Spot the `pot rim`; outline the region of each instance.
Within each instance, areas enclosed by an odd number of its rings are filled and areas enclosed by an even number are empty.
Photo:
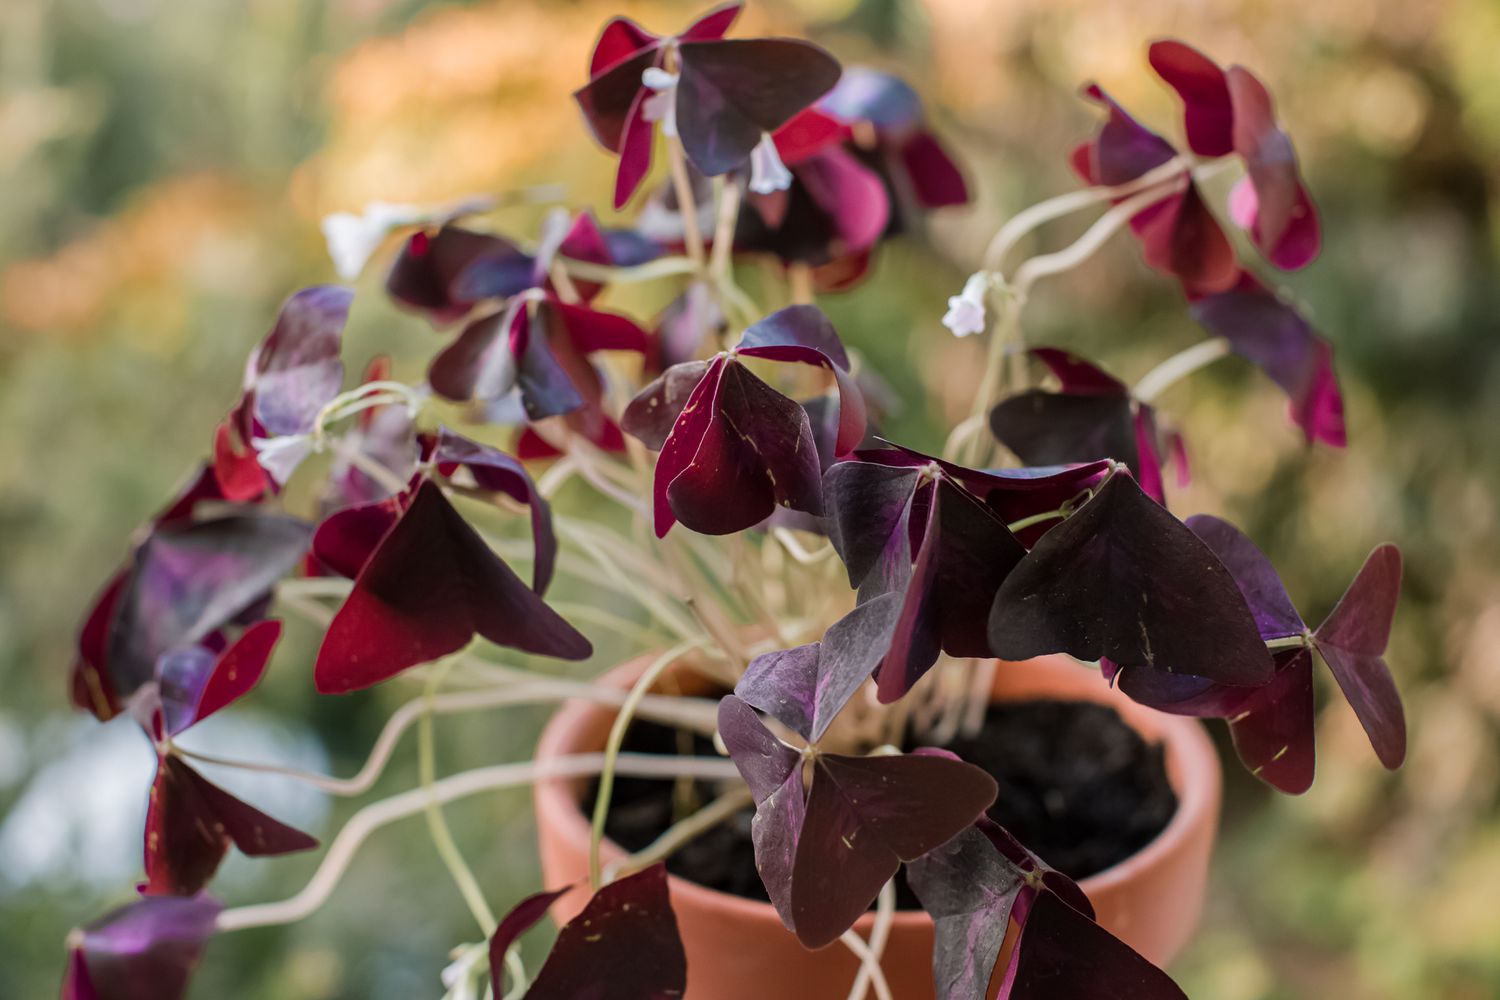
[[[1040,697],[1105,703],[1115,708],[1126,723],[1150,743],[1162,744],[1169,783],[1178,799],[1177,809],[1163,830],[1141,849],[1119,862],[1078,882],[1087,896],[1108,893],[1161,865],[1191,836],[1191,831],[1205,823],[1216,823],[1220,794],[1221,774],[1217,751],[1199,719],[1167,714],[1132,701],[1115,687],[1102,684],[1099,673],[1061,653],[1021,662],[1004,662],[1000,670],[1026,672],[1018,700]],[[543,812],[548,816],[547,832],[587,854],[592,828],[580,805],[577,791],[586,778],[552,777],[536,782],[534,792],[539,828]],[[573,700],[566,702],[547,722],[537,744],[536,759],[541,760],[589,750],[576,744],[578,732],[592,716],[611,712],[612,706]],[[735,913],[741,919],[783,924],[771,903],[714,889],[670,873],[668,879],[672,897],[693,899],[699,906],[710,906]],[[892,927],[914,927],[931,920],[924,910],[897,910]],[[629,853],[606,836],[600,850],[605,863],[625,858]],[[601,675],[601,679],[629,672],[641,661],[635,658]],[[873,910],[859,918],[853,928],[868,934],[875,917]]]

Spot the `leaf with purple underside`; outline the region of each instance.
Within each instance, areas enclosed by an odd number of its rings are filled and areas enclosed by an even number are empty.
[[[667,1000],[681,997],[686,989],[687,963],[671,903],[665,866],[660,863],[601,887],[578,915],[563,927],[547,959],[525,995],[525,1000]]]
[[[1302,182],[1292,142],[1276,120],[1272,98],[1262,82],[1242,66],[1230,66],[1225,73],[1234,111],[1233,140],[1235,150],[1245,161],[1253,200],[1248,211],[1251,237],[1269,262],[1285,270],[1301,269],[1317,257],[1322,242],[1317,212]]]
[[[1384,658],[1399,595],[1402,571],[1401,553],[1395,545],[1385,544],[1375,548],[1333,611],[1314,633],[1314,643],[1358,717],[1383,765],[1395,770],[1404,760],[1406,749],[1405,717],[1399,694]]]
[[[307,548],[312,527],[301,520],[279,515],[246,511],[197,522],[170,522],[160,525],[136,551],[131,572],[109,630],[106,659],[113,689],[122,701],[155,677],[156,661],[164,652],[197,642],[265,598],[277,582],[297,565]]]
[[[166,733],[174,736],[244,696],[258,683],[282,630],[281,622],[274,620],[262,620],[248,627],[231,646],[219,653],[198,644],[164,654],[158,662],[157,680]]]
[[[282,305],[275,327],[251,358],[246,374],[245,390],[254,394],[254,417],[271,435],[288,435],[308,432],[321,408],[340,391],[344,371],[340,356],[342,334],[354,291],[342,286],[317,286],[298,291]]]
[[[1117,473],[1077,512],[1045,534],[1000,586],[988,624],[994,654],[1014,661],[1059,651],[1086,660],[1110,659],[1125,665],[1146,665],[1243,685],[1261,684],[1272,678],[1272,663],[1244,599],[1229,572],[1197,535],[1142,492],[1131,477]]]
[[[315,663],[315,679],[320,693],[341,693],[368,687],[416,665],[460,650],[477,634],[501,646],[564,659],[584,659],[593,652],[588,640],[547,606],[488,546],[457,512],[431,481],[421,484],[407,508],[360,571],[354,587],[330,625]]]
[[[1009,926],[1012,909],[1026,881],[1026,871],[1000,853],[990,839],[976,827],[972,827],[907,866],[908,882],[934,923],[935,941],[932,959],[937,1000],[983,1000]]]
[[[1190,310],[1194,318],[1213,335],[1225,338],[1233,350],[1263,370],[1289,396],[1291,420],[1301,428],[1309,441],[1321,440],[1335,447],[1343,447],[1347,439],[1341,395],[1332,364],[1332,348],[1292,306],[1275,295],[1247,272],[1233,289],[1191,301]]]
[[[503,238],[444,224],[435,234],[420,230],[408,239],[387,278],[386,289],[399,306],[425,314],[434,324],[444,325],[462,318],[487,291],[460,288],[460,278],[476,260],[511,261],[526,257],[519,249]]]
[[[807,364],[825,368],[834,374],[838,390],[840,410],[839,430],[835,444],[835,453],[842,456],[855,448],[865,435],[867,418],[862,395],[850,372],[850,364],[845,348],[829,320],[815,305],[793,305],[768,316],[746,329],[735,350],[740,354],[770,360]]]
[[[146,897],[124,905],[80,929],[71,946],[69,973],[62,990],[62,1000],[181,1000],[206,940],[213,935],[221,904],[208,896],[187,897]]]

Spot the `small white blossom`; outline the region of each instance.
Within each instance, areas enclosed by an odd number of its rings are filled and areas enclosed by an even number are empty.
[[[298,434],[267,438],[253,438],[251,443],[256,452],[259,464],[279,485],[283,485],[289,480],[296,469],[313,451],[313,443],[310,435]]]
[[[957,337],[965,337],[983,332],[986,325],[986,296],[990,281],[987,272],[977,272],[968,278],[961,293],[948,299],[948,309],[941,322]]]
[[[654,93],[642,104],[642,114],[646,121],[661,123],[663,135],[673,138],[678,138],[676,118],[676,98],[679,75],[654,66],[645,69],[642,74],[642,84]]]
[[[762,137],[752,151],[750,158],[751,168],[750,191],[764,195],[789,188],[792,181],[792,175],[781,159],[772,137],[769,133],[762,133]]]
[[[393,228],[422,221],[428,214],[416,206],[372,201],[361,213],[339,212],[324,217],[321,226],[329,254],[340,277],[348,281],[356,278]]]

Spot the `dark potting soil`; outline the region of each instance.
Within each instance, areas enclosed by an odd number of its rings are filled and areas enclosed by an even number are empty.
[[[954,739],[947,748],[991,773],[999,783],[999,795],[989,815],[1048,863],[1078,880],[1127,858],[1150,842],[1168,824],[1178,804],[1166,776],[1162,746],[1147,744],[1107,706],[1081,702],[1039,700],[992,705],[978,737]],[[666,861],[669,872],[714,889],[763,900],[767,896],[755,869],[750,829],[753,811],[748,808],[679,849]],[[674,782],[620,777],[616,782],[605,833],[629,852],[645,848],[685,812],[717,797],[712,782],[694,782],[692,802],[680,803]],[[652,723],[635,722],[622,747],[629,752],[714,754],[711,741]],[[916,908],[916,901],[898,875],[898,897],[901,908]],[[597,786],[590,786],[582,804],[587,814],[592,808]]]

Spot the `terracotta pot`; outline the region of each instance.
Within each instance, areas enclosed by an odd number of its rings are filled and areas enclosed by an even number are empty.
[[[1165,966],[1189,940],[1201,913],[1220,803],[1221,775],[1217,754],[1200,723],[1140,706],[1102,683],[1098,673],[1062,655],[1002,665],[995,675],[995,700],[1058,699],[1109,703],[1146,741],[1164,743],[1167,774],[1180,802],[1177,811],[1162,834],[1132,857],[1081,882],[1103,925],[1155,963]],[[843,1000],[858,969],[851,952],[837,944],[817,952],[806,951],[784,927],[769,904],[709,889],[674,876],[669,887],[689,965],[687,1000]],[[587,879],[590,828],[578,805],[587,779],[553,779],[537,783],[534,794],[544,883],[553,886]],[[933,995],[931,960],[933,933],[930,919],[922,911],[896,914],[881,965],[897,1000],[929,1000]],[[555,715],[541,735],[538,759],[598,751],[604,744],[615,712],[612,707],[570,702]],[[627,687],[649,663],[649,657],[627,663],[606,675],[606,682]],[[588,898],[582,888],[559,900],[552,914],[562,922],[576,914]],[[605,863],[626,855],[617,844],[604,842]],[[868,939],[874,914],[867,914],[855,926]]]

